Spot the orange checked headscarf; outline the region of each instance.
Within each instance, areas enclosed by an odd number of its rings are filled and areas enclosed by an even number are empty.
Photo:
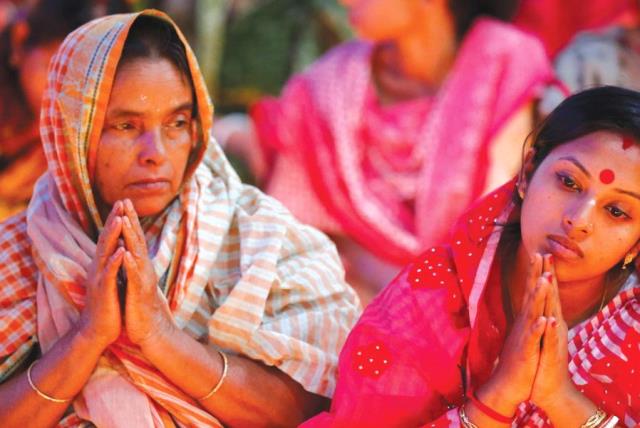
[[[0,383],[20,368],[36,341],[44,354],[74,325],[83,307],[87,269],[95,254],[97,235],[102,226],[91,183],[93,165],[116,70],[129,29],[139,15],[155,16],[172,24],[185,46],[196,97],[200,134],[179,195],[148,228],[145,235],[157,278],[172,278],[171,284],[159,284],[167,299],[177,325],[202,342],[276,366],[310,391],[330,396],[334,390],[337,354],[358,312],[357,298],[344,282],[342,269],[333,245],[321,233],[297,223],[278,202],[241,183],[215,142],[208,143],[213,109],[193,53],[173,21],[159,11],[148,10],[141,13],[109,16],[90,22],[69,35],[53,59],[41,117],[41,133],[49,170],[39,181],[27,213],[14,217],[0,227]],[[141,426],[220,426],[219,421],[161,375],[124,335],[106,351],[63,424],[73,426],[88,420],[100,427]],[[166,275],[171,266],[176,274]]]

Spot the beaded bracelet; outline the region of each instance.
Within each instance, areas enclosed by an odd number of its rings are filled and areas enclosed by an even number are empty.
[[[204,396],[198,399],[198,401],[202,401],[208,399],[218,391],[222,385],[227,375],[228,369],[228,361],[227,356],[223,352],[218,350],[218,354],[219,353],[223,361],[223,369],[221,377],[211,391]]]
[[[505,416],[499,413],[490,407],[481,402],[477,397],[474,393],[469,395],[469,399],[474,406],[483,413],[495,421],[504,424],[509,424],[513,421],[514,417]]]
[[[41,397],[51,402],[58,403],[63,403],[70,402],[73,398],[65,399],[60,399],[52,397],[39,390],[34,383],[31,375],[32,369],[38,360],[34,360],[30,365],[27,370],[27,379],[29,384],[33,391],[37,393]]]

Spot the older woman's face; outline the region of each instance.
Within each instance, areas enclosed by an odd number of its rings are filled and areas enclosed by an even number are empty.
[[[601,277],[635,247],[640,237],[640,147],[615,133],[600,131],[561,145],[551,151],[537,169],[527,187],[522,209],[521,226],[523,243],[530,256],[536,252],[553,254],[559,281],[579,281]]]
[[[171,62],[165,59],[137,59],[125,63],[118,70],[111,92],[103,129],[97,151],[94,188],[102,212],[109,209],[117,200],[130,198],[139,216],[154,215],[162,211],[177,194],[182,182],[195,134],[192,115],[194,100],[189,82]]]

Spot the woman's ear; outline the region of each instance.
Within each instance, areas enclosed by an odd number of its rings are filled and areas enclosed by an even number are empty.
[[[30,33],[30,28],[28,23],[24,20],[19,20],[13,24],[10,30],[10,39],[11,47],[10,62],[13,67],[19,67],[22,61],[24,54],[24,45]]]
[[[191,120],[191,146],[193,150],[197,145],[198,143],[198,123],[196,119]]]
[[[535,153],[535,148],[531,147],[527,147],[523,155],[522,167],[521,167],[516,184],[518,193],[521,199],[523,200],[526,194],[528,183],[534,168],[533,160]]]

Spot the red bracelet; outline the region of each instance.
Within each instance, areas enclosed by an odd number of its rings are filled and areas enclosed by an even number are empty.
[[[479,400],[476,396],[474,391],[474,393],[469,395],[468,397],[472,404],[478,408],[484,414],[494,420],[498,422],[506,424],[510,424],[513,420],[514,416],[509,417],[501,414],[486,405]]]

